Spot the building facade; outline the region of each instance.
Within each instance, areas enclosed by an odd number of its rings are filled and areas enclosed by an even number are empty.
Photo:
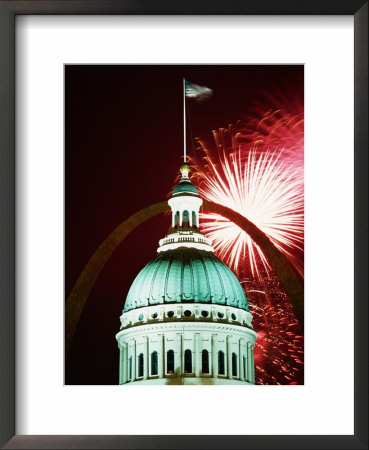
[[[189,165],[183,164],[181,168],[182,177],[173,191],[168,203],[172,211],[172,228],[165,238],[160,240],[157,257],[143,268],[134,281],[128,293],[120,320],[121,328],[116,336],[120,353],[119,372],[119,384],[134,383],[161,384],[254,384],[254,347],[256,335],[252,327],[252,318],[244,291],[233,272],[213,254],[211,243],[199,230],[199,212],[202,202],[197,190],[189,178]]]

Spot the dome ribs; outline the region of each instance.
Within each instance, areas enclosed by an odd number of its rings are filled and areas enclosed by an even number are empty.
[[[218,281],[220,286],[221,286],[221,295],[218,300],[221,304],[226,304],[226,296],[224,287],[224,283],[221,275],[220,270],[218,270],[217,264],[215,259],[211,259],[210,262],[213,266],[218,275],[217,280]]]
[[[194,300],[195,302],[199,302],[203,296],[206,297],[205,295],[202,295],[202,286],[201,282],[200,269],[203,269],[203,265],[201,261],[199,261],[196,259],[192,258],[192,268],[194,292]]]
[[[202,303],[207,304],[211,303],[236,307],[249,311],[245,293],[235,274],[215,256],[210,252],[194,249],[178,249],[159,254],[156,258],[146,265],[137,276],[128,293],[124,311],[149,305],[186,302]]]
[[[189,254],[185,253],[184,256],[185,256],[182,260],[181,286],[182,301],[186,301],[193,300],[192,283],[192,274],[190,264],[191,258]]]
[[[173,254],[170,267],[168,272],[167,283],[167,296],[172,302],[176,302],[181,301],[181,284],[182,264],[179,260],[175,258]]]
[[[144,276],[143,278],[142,276],[142,281],[139,289],[136,289],[135,296],[134,300],[137,300],[137,306],[145,306],[150,304],[149,300],[150,298],[150,283],[147,283],[147,279],[151,276],[151,271],[154,261],[151,261],[150,263],[145,266],[144,271],[145,269]]]
[[[211,286],[209,280],[209,278],[206,266],[205,261],[201,252],[199,252],[199,259],[202,265],[202,266],[206,281],[206,285],[207,289],[206,288],[207,294],[205,295],[201,295],[202,293],[200,290],[200,296],[199,302],[200,304],[203,299],[205,301],[206,298],[209,297],[209,301],[208,299],[207,303],[211,302],[212,297],[211,294]],[[201,276],[200,278],[200,284],[201,282]]]
[[[190,260],[190,264],[191,282],[191,286],[193,301],[196,302],[195,296],[196,298],[195,291],[194,280],[193,263],[193,259],[191,255]]]
[[[172,263],[173,259],[171,256],[168,262],[168,265],[166,273],[164,289],[164,297],[163,301],[165,304],[165,300],[168,298],[169,299],[171,298],[168,293],[168,280]]]
[[[155,285],[159,285],[160,287],[161,283],[157,281],[157,274],[162,272],[162,268],[163,264],[164,263],[163,258],[160,258],[151,281],[150,290],[150,295],[149,299],[153,301],[149,301],[150,304],[155,304],[160,302],[160,294],[159,292],[155,292]],[[159,301],[155,301],[158,297]],[[161,269],[160,271],[158,270]]]
[[[233,293],[233,295],[234,303],[239,304],[240,291],[241,287],[239,283],[234,274],[227,266],[223,266],[223,273],[225,273],[228,283]],[[232,298],[231,301],[227,302],[230,306],[236,306],[231,303],[233,303]],[[244,297],[245,295],[242,289],[242,296]],[[234,281],[237,281],[236,285]]]

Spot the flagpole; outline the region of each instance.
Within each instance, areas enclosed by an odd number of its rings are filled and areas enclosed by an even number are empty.
[[[185,80],[183,77],[183,124],[184,130],[183,128],[184,147],[184,162],[186,162],[186,108],[185,101],[186,96],[185,91]]]

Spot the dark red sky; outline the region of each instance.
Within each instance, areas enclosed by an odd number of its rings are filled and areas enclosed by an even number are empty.
[[[263,91],[283,90],[287,93],[303,89],[303,66],[191,66],[154,66],[140,65],[104,66],[74,65],[65,67],[65,293],[67,298],[81,271],[94,251],[113,229],[132,214],[144,207],[165,199],[172,186],[182,160],[183,146],[182,79],[213,88],[213,98],[204,104],[190,103],[192,135],[210,138],[211,130],[234,123],[246,114],[253,103],[259,100]],[[82,315],[66,365],[66,384],[118,384],[118,352],[115,335],[119,330],[119,319],[130,284],[146,263],[155,257],[159,239],[163,237],[168,229],[170,219],[163,215],[150,220],[132,233],[117,250],[106,265],[96,283]],[[188,134],[188,152],[192,152],[190,138]]]

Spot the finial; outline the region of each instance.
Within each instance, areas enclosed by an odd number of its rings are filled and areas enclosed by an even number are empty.
[[[188,175],[190,171],[190,168],[188,164],[187,163],[183,163],[180,169],[180,171],[182,175],[181,181],[184,180],[189,180],[189,176]]]

